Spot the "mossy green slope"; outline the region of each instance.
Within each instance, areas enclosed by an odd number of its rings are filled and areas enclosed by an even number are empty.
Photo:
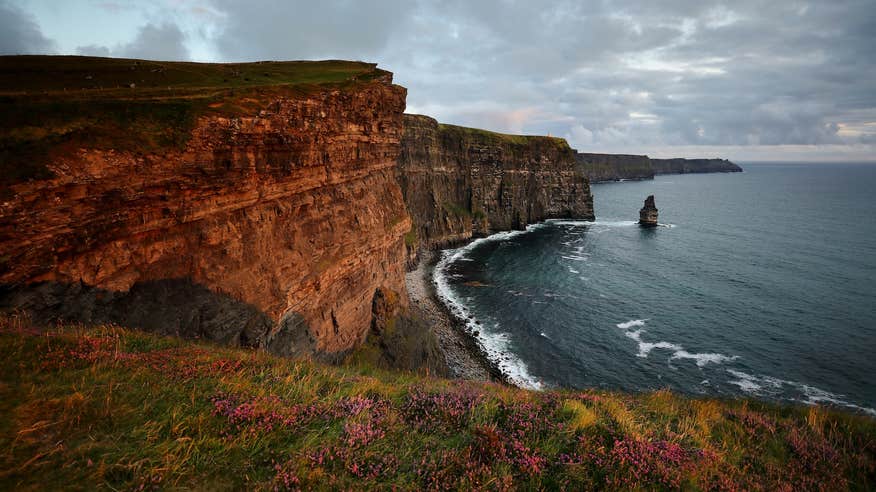
[[[45,332],[15,318],[4,318],[0,330],[0,490],[57,489],[346,489],[700,489],[759,490],[872,489],[876,484],[876,422],[870,418],[813,407],[778,407],[756,402],[689,399],[665,391],[635,395],[593,391],[526,391],[498,385],[444,380],[407,373],[382,372],[368,367],[333,367],[272,357],[259,352],[226,349],[134,332],[116,327],[61,327]]]

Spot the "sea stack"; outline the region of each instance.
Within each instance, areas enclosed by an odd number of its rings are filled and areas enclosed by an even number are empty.
[[[640,217],[639,224],[644,227],[656,227],[658,224],[658,210],[655,205],[654,195],[650,195],[645,199],[643,208],[640,209]]]

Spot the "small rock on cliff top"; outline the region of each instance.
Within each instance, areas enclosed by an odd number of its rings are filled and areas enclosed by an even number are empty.
[[[654,195],[650,195],[645,199],[643,208],[640,209],[640,216],[639,225],[646,227],[654,227],[658,225],[658,210],[655,205]]]

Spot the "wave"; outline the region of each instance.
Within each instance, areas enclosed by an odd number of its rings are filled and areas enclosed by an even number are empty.
[[[561,255],[561,258],[574,261],[587,261],[589,260],[589,256],[581,255],[573,255],[571,256]]]
[[[554,219],[550,219],[544,222],[555,225],[579,227],[590,226],[622,227],[627,227],[637,225],[638,221],[620,220],[596,220],[592,221],[584,220]]]
[[[632,320],[622,323],[617,324],[616,327],[625,330],[637,326],[644,326],[646,321],[649,319],[635,319],[637,320]]]
[[[762,375],[756,376],[732,369],[726,371],[737,379],[727,383],[737,386],[747,393],[759,396],[768,395],[774,396],[780,392],[790,390],[797,393],[797,397],[786,397],[786,399],[812,405],[826,403],[856,410],[876,417],[876,409],[861,406],[845,400],[845,395],[835,394],[819,388],[803,383]]]
[[[681,349],[672,354],[671,359],[691,359],[695,360],[698,367],[703,367],[710,363],[721,364],[721,363],[735,360],[739,358],[738,356],[729,356],[718,353],[691,353]]]
[[[739,356],[729,356],[718,353],[693,353],[686,350],[680,345],[673,343],[664,341],[654,342],[647,342],[642,339],[641,335],[646,331],[642,328],[635,330],[629,328],[645,326],[647,319],[635,319],[615,325],[620,329],[625,330],[625,336],[637,342],[638,346],[638,351],[637,356],[643,358],[647,358],[651,351],[655,349],[661,349],[673,351],[670,360],[693,359],[698,367],[703,367],[711,363],[715,364],[719,364],[737,359]]]
[[[488,242],[505,241],[545,226],[541,223],[528,226],[526,230],[502,232],[483,238],[477,239],[458,249],[442,251],[442,256],[433,270],[433,281],[436,287],[437,295],[457,318],[464,321],[466,330],[475,338],[486,355],[512,383],[518,386],[531,389],[543,389],[543,383],[529,373],[527,365],[513,353],[511,341],[508,334],[498,330],[499,324],[494,324],[492,329],[488,329],[475,318],[460,297],[455,293],[450,284],[447,269],[453,263],[464,259],[469,253],[480,245]]]

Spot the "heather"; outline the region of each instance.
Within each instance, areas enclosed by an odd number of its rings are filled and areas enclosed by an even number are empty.
[[[0,490],[75,488],[91,490],[258,489],[500,490],[517,489],[867,490],[876,487],[876,421],[870,417],[813,406],[779,406],[747,400],[691,399],[665,390],[643,394],[626,394],[600,391],[527,391],[494,384],[454,381],[407,373],[383,372],[368,366],[331,367],[305,360],[280,359],[257,351],[237,350],[149,335],[113,326],[59,326],[45,331],[17,318],[3,318],[0,331]]]

